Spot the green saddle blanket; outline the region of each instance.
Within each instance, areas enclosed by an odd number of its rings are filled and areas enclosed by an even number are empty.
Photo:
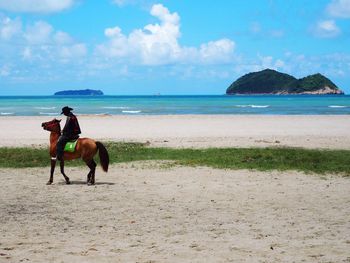
[[[67,142],[65,146],[64,151],[69,152],[74,152],[75,150],[76,145],[78,140],[74,140],[76,141],[71,141]]]

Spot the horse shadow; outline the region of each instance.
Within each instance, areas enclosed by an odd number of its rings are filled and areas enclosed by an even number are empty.
[[[87,182],[85,181],[70,181],[70,185],[87,185]],[[95,182],[94,186],[95,185],[115,185],[115,183],[109,182]],[[65,181],[61,181],[56,184],[60,185],[67,185]]]

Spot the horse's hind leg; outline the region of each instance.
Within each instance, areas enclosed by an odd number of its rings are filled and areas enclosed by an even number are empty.
[[[89,171],[89,173],[87,175],[87,184],[89,184],[91,179],[91,171]]]
[[[62,159],[60,162],[60,170],[62,175],[63,175],[66,182],[66,184],[70,184],[70,181],[69,176],[68,178],[64,172],[64,162]]]
[[[87,177],[88,177],[87,181],[88,185],[94,185],[95,183],[95,176],[96,164],[94,160],[92,159],[88,161],[86,161],[87,166],[90,168],[90,171]]]

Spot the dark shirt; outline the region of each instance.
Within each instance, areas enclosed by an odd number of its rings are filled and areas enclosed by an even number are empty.
[[[68,137],[71,138],[76,138],[81,132],[80,127],[78,121],[76,117],[73,113],[70,113],[67,117],[65,126],[64,127],[62,131],[63,135]]]

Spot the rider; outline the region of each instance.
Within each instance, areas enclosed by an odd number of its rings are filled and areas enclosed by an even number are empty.
[[[78,139],[81,132],[79,124],[76,116],[71,112],[73,109],[67,106],[66,106],[62,108],[62,110],[61,114],[63,114],[67,116],[66,123],[62,131],[62,133],[58,140],[57,145],[57,159],[60,160],[62,159],[64,152],[64,148],[67,142],[69,141]]]

